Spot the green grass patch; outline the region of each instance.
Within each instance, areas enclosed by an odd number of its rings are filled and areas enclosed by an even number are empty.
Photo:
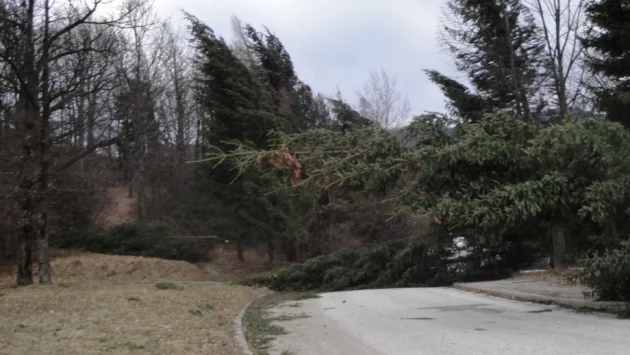
[[[184,287],[175,283],[171,282],[159,282],[155,284],[155,287],[160,290],[184,290]]]
[[[305,314],[301,314],[303,315],[298,315],[290,316],[286,315],[273,318],[272,320],[274,321],[283,322],[290,321],[298,319],[303,319],[311,317]]]
[[[250,347],[256,355],[268,355],[271,343],[277,336],[286,334],[286,332],[282,327],[272,324],[275,321],[286,321],[309,317],[305,315],[292,317],[273,317],[269,314],[268,309],[281,303],[285,302],[311,299],[319,297],[315,292],[286,292],[284,293],[275,293],[267,296],[254,302],[246,311],[243,318],[243,325],[246,339]]]
[[[141,350],[145,348],[145,346],[144,344],[140,344],[133,342],[127,342],[122,345],[122,346],[130,350]]]
[[[202,317],[203,315],[202,311],[198,309],[191,309],[190,308],[189,313],[195,316],[197,316]]]
[[[248,343],[256,355],[265,355],[269,354],[268,350],[272,341],[278,336],[286,333],[283,328],[272,324],[273,319],[269,317],[265,306],[252,304],[246,311],[243,319],[245,331],[245,336]]]

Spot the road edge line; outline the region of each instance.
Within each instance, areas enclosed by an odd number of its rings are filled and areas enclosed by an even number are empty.
[[[235,332],[234,337],[243,355],[254,355],[253,351],[246,339],[245,334],[243,323],[243,319],[246,312],[253,303],[267,296],[271,293],[268,292],[255,298],[246,304],[241,310],[233,322],[233,327]]]
[[[464,283],[454,283],[453,288],[472,293],[484,294],[501,298],[507,299],[541,304],[554,305],[575,310],[585,310],[589,311],[610,313],[617,314],[624,309],[624,304],[617,302],[598,302],[585,300],[581,301],[569,299],[565,299],[542,295],[538,295],[514,291],[500,290],[491,290],[476,286],[468,285]]]
[[[236,318],[233,322],[233,326],[235,331],[234,337],[243,355],[254,355],[254,354],[249,345],[245,337],[243,323],[243,318],[247,309],[251,306],[253,302],[264,296],[260,296],[253,300],[248,303],[239,313]]]

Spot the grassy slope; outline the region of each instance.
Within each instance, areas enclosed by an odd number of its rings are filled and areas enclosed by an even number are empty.
[[[159,289],[154,285],[99,285],[63,287],[59,286],[0,289],[0,354],[86,354],[105,353],[128,354],[238,354],[233,335],[232,321],[238,313],[249,301],[262,294],[264,290],[224,285],[187,285],[182,289]]]

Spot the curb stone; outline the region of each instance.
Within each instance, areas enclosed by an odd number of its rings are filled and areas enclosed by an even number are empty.
[[[233,323],[233,325],[235,332],[235,339],[243,355],[254,355],[254,354],[246,340],[244,333],[243,324],[242,325],[244,315],[246,311],[256,299],[251,301],[239,312],[239,313]]]
[[[621,302],[600,302],[585,300],[579,300],[555,297],[521,292],[517,291],[505,290],[489,289],[472,285],[458,283],[454,283],[453,287],[460,290],[477,293],[485,294],[502,298],[544,304],[552,304],[576,310],[584,310],[611,313],[616,314],[625,309],[626,305]]]
[[[249,345],[247,341],[244,333],[243,320],[245,313],[250,306],[255,302],[269,295],[269,293],[265,293],[251,301],[241,310],[233,322],[233,326],[235,333],[234,337],[243,355],[254,355],[254,353]]]

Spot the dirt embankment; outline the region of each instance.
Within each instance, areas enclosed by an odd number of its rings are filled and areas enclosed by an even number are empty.
[[[213,252],[211,262],[195,264],[183,261],[169,260],[131,256],[109,255],[72,250],[52,250],[52,259],[51,263],[53,282],[59,283],[129,282],[172,281],[234,281],[255,273],[267,271],[266,255],[256,250],[245,250],[245,262],[240,262],[231,244],[217,246]],[[15,267],[11,265],[0,265],[0,285],[6,286],[15,284]],[[37,266],[34,264],[35,278],[37,280]],[[279,263],[279,267],[285,264]]]
[[[97,227],[107,228],[119,225],[123,223],[136,220],[138,211],[137,198],[133,197],[129,197],[129,186],[120,186],[106,189],[103,207],[94,218],[94,222]]]
[[[134,282],[168,280],[187,281],[207,281],[206,275],[199,266],[187,262],[130,256],[107,255],[76,251],[55,251],[55,254],[62,254],[54,257],[51,262],[53,282],[59,283],[104,282]],[[6,285],[15,284],[14,267],[4,266],[0,271],[0,284]],[[37,268],[34,264],[35,278],[37,278]]]

